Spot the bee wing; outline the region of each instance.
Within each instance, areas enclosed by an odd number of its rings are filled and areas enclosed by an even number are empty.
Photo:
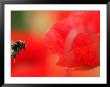
[[[15,54],[14,53],[14,50],[12,48],[11,50],[11,55]]]
[[[11,41],[11,45],[15,44],[13,43],[15,42]]]

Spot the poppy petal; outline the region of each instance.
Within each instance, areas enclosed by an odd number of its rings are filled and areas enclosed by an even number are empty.
[[[47,47],[53,51],[53,52],[58,54],[59,56],[60,54],[60,58],[57,64],[60,65],[68,67],[81,66],[96,66],[100,64],[99,55],[99,42],[100,24],[100,12],[98,11],[92,11],[82,12],[83,11],[74,13],[74,16],[73,13],[68,17],[64,19],[58,21],[57,23],[53,24],[49,31],[45,34],[44,38],[44,42],[45,42]],[[70,32],[73,31],[73,30],[77,32],[78,32],[75,37],[70,37],[68,41],[68,43],[72,42],[70,41],[73,40],[72,44],[67,44],[65,49],[65,45]],[[69,53],[65,52],[66,51],[64,50],[71,49],[67,47],[71,47],[72,51],[70,50]],[[79,32],[83,30],[85,32],[81,33]],[[74,32],[73,34],[75,34]],[[97,39],[94,39],[95,38]],[[70,45],[72,46],[69,46]],[[67,62],[68,61],[70,62]]]

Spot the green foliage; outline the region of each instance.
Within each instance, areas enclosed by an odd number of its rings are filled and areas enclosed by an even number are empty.
[[[13,30],[17,29],[15,30],[19,29],[20,30],[21,28],[21,31],[24,27],[25,29],[24,19],[25,15],[24,17],[24,11],[12,11],[11,14],[11,29],[15,29]]]

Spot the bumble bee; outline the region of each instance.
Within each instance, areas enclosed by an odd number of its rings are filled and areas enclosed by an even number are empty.
[[[17,52],[19,55],[19,51],[22,49],[25,49],[25,45],[26,46],[24,41],[18,40],[14,42],[12,40],[11,45],[11,57],[12,55],[15,59],[16,57]]]

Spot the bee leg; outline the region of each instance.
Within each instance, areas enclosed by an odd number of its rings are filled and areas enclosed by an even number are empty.
[[[16,57],[16,53],[14,56],[14,60]]]
[[[16,57],[16,52],[14,52],[13,54],[14,60]]]
[[[19,53],[19,48],[16,48],[16,53],[20,54]]]
[[[16,53],[14,56],[14,62],[15,64],[16,57]]]
[[[19,50],[17,51],[18,53],[19,55]]]
[[[23,49],[27,48],[26,47],[25,43],[24,45],[23,43]]]
[[[17,51],[18,53],[19,54],[21,49],[19,47]]]

